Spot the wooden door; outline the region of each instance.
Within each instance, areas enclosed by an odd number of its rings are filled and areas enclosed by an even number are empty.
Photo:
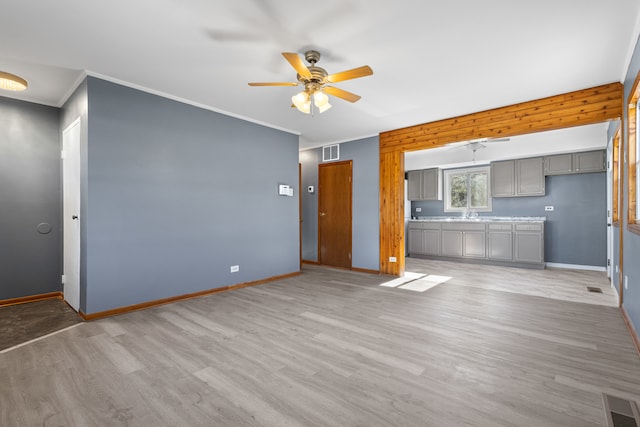
[[[323,164],[319,165],[319,175],[318,188],[319,206],[318,228],[319,232],[318,243],[318,258],[320,264],[338,267],[351,268],[352,231],[352,161],[346,161]]]

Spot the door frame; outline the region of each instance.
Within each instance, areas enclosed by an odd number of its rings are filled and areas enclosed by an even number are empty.
[[[351,207],[350,211],[351,215],[350,222],[350,228],[351,232],[348,237],[349,255],[349,265],[348,269],[353,269],[353,160],[346,160],[342,161],[335,161],[318,164],[318,215],[317,222],[318,226],[317,253],[318,264],[323,265],[322,257],[321,244],[322,240],[321,211],[320,207],[321,195],[323,188],[321,181],[321,175],[320,170],[324,167],[328,167],[338,165],[349,165],[350,169],[350,182],[351,186],[350,197],[350,201]]]
[[[62,131],[62,196],[63,254],[62,264],[63,272],[63,299],[75,310],[80,312],[81,290],[80,286],[81,238],[80,211],[81,207],[81,156],[82,126],[81,117],[78,117]],[[68,204],[69,190],[69,165],[72,155],[77,166],[74,177],[73,188],[77,198],[77,211],[71,212]],[[70,150],[68,144],[71,133],[77,126],[77,150]],[[70,237],[74,240],[73,244],[76,248],[74,252],[69,252]],[[73,276],[68,271],[70,265],[75,267]],[[77,232],[73,237],[71,234],[73,227],[77,227]],[[77,278],[72,282],[69,277]],[[76,259],[70,260],[70,255]]]

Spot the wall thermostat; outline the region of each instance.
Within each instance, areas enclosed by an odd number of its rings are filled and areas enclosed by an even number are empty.
[[[312,185],[308,186],[308,193],[314,193],[314,187],[315,186]]]

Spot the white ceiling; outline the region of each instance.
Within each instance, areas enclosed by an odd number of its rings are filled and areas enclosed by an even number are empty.
[[[0,15],[0,70],[21,75],[31,83],[28,92],[2,95],[59,107],[85,75],[93,75],[299,134],[301,149],[375,135],[379,132],[530,100],[622,80],[638,35],[640,4],[637,0],[542,0],[523,2],[508,0],[393,0],[326,0],[319,2],[296,2],[288,0],[159,0],[113,1],[69,0],[46,1],[3,0]],[[290,97],[300,90],[295,87],[248,87],[247,81],[295,81],[295,72],[279,53],[286,51],[304,52],[311,47],[324,54],[318,65],[332,73],[370,64],[375,75],[335,85],[363,96],[355,105],[333,98],[333,108],[321,115],[307,116],[290,107]]]

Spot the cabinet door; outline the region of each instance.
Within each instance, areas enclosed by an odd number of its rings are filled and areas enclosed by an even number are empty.
[[[427,255],[440,255],[440,230],[432,229],[424,229],[423,232],[423,243],[424,253]]]
[[[422,171],[422,200],[441,200],[440,183],[440,170],[436,168],[431,169],[427,169]]]
[[[515,179],[514,160],[509,160],[505,161],[491,162],[491,197],[511,197],[515,195]]]
[[[605,152],[604,150],[599,150],[597,151],[584,152],[578,153],[574,153],[574,160],[575,172],[578,173],[599,172],[606,171]]]
[[[540,232],[516,231],[514,239],[515,243],[515,252],[514,261],[523,262],[541,263],[544,261],[543,256],[544,250],[542,233]]]
[[[422,171],[410,171],[407,173],[408,177],[408,183],[407,196],[408,200],[421,200],[422,188]]]
[[[511,261],[513,257],[513,237],[511,231],[497,231],[495,232],[489,232],[487,235],[488,258],[498,260]]]
[[[544,159],[545,163],[544,168],[544,175],[556,175],[569,174],[573,172],[573,154],[568,153],[566,154],[562,154],[550,156],[546,156]]]
[[[515,164],[516,168],[516,195],[521,196],[534,196],[545,195],[544,163],[542,157],[538,157],[534,158],[517,159]]]
[[[424,254],[423,237],[423,229],[415,229],[409,228],[408,233],[408,237],[409,241],[408,246],[410,255],[417,254]]]
[[[485,258],[486,251],[485,232],[483,231],[466,231],[462,233],[463,243],[463,256],[473,258]]]
[[[462,257],[462,232],[460,231],[442,230],[441,248],[441,252],[443,256]]]

